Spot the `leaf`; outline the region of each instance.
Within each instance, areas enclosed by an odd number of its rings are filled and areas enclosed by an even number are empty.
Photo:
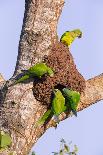
[[[59,155],[63,155],[64,154],[62,149],[61,151],[60,149]]]
[[[6,133],[5,133],[2,131],[0,131],[0,148],[5,148],[11,145],[12,141],[10,135]]]
[[[64,143],[64,148],[67,153],[71,152],[70,151],[70,148],[65,144]]]
[[[66,143],[66,141],[62,138],[60,142],[62,143]]]
[[[51,116],[52,116],[52,112],[50,108],[48,111],[44,113],[44,114],[36,124],[36,126],[41,125],[43,125],[50,115]]]
[[[77,153],[78,153],[78,149],[77,145],[74,145],[74,152]]]
[[[36,155],[35,152],[31,152],[33,153],[30,155]]]

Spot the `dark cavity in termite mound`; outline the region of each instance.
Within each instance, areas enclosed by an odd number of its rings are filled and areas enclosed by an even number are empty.
[[[44,61],[47,65],[53,69],[55,73],[54,76],[54,77],[45,76],[41,79],[36,79],[34,82],[34,83],[33,91],[35,98],[43,104],[50,105],[52,96],[52,92],[53,88],[62,90],[62,88],[67,87],[72,89],[73,90],[79,91],[80,93],[84,91],[85,87],[85,81],[84,77],[80,74],[76,68],[76,66],[74,62],[73,58],[68,48],[69,47],[67,47],[61,43],[58,42],[54,45],[53,45],[52,49],[49,55],[45,57],[44,56]]]

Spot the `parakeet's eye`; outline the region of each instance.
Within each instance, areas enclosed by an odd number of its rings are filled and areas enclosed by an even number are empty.
[[[54,89],[53,91],[54,93],[58,92],[58,89]]]

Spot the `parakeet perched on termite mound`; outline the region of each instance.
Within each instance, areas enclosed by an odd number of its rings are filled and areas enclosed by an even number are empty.
[[[76,29],[72,31],[67,31],[61,36],[60,41],[61,42],[65,44],[66,46],[70,47],[70,46],[75,39],[77,38],[81,38],[82,37],[82,33],[80,29]]]
[[[72,56],[67,46],[65,45],[61,42],[56,42],[52,47],[51,51],[48,56],[46,56],[44,57],[44,61],[48,66],[52,68],[54,72],[54,76],[53,77],[45,76],[40,79],[35,79],[34,82],[33,92],[36,99],[49,106],[51,102],[52,94],[54,88],[60,90],[66,87],[73,90],[80,92],[80,93],[84,91],[85,87],[85,80],[81,74],[78,71],[75,64]]]

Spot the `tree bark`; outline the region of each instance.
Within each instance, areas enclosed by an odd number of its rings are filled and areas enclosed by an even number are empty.
[[[12,79],[24,70],[28,69],[30,67],[38,62],[41,62],[44,56],[49,54],[54,43],[58,40],[57,33],[57,25],[59,17],[61,13],[64,2],[64,0],[25,0],[25,11],[22,30],[19,45],[17,62],[14,74],[10,80],[5,82],[1,76],[0,77],[0,126],[1,130],[7,132],[11,135],[12,139],[12,143],[11,147],[1,152],[0,151],[0,155],[6,155],[13,152],[17,155],[27,155],[32,147],[37,141],[40,137],[49,127],[53,126],[53,121],[51,120],[44,126],[36,127],[36,123],[38,120],[44,113],[47,109],[47,106],[42,104],[34,98],[33,91],[32,92],[33,85],[33,81],[23,84],[19,84],[12,86],[8,86],[12,83]],[[82,110],[87,107],[97,102],[98,101],[103,99],[103,74],[86,81],[86,87],[84,93],[81,94],[81,100],[78,109],[78,111]],[[63,113],[60,117],[61,121],[62,120],[70,116],[70,115]]]

